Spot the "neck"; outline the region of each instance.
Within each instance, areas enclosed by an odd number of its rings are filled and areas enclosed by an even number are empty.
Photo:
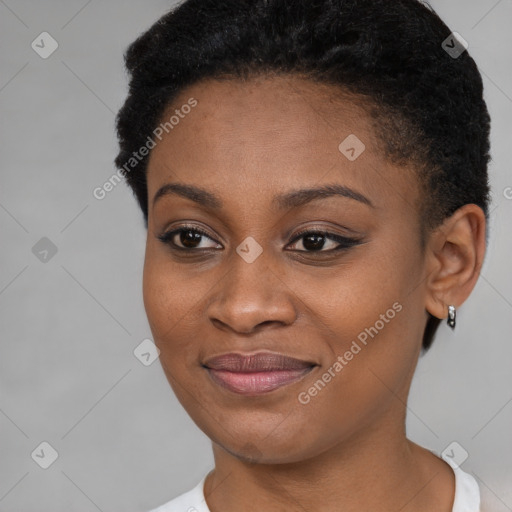
[[[445,463],[426,450],[408,440],[405,434],[405,411],[397,421],[391,421],[389,416],[376,422],[322,453],[297,463],[271,464],[252,463],[233,455],[214,442],[215,469],[207,476],[205,487],[206,500],[211,512],[252,511],[263,510],[270,512],[287,509],[308,510],[318,510],[320,503],[322,512],[371,510],[390,511],[403,510],[403,512],[428,510],[436,501],[439,512],[451,510],[450,497],[451,487],[446,487],[447,468]],[[442,487],[430,484],[440,479],[439,475],[444,476],[443,497],[433,497]]]

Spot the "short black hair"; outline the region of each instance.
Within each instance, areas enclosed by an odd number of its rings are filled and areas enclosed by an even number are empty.
[[[490,117],[484,100],[482,79],[475,62],[429,4],[417,0],[186,0],[165,14],[129,46],[125,54],[125,64],[130,76],[129,93],[115,120],[120,148],[115,163],[136,197],[143,213],[146,229],[148,225],[148,204],[146,174],[148,155],[134,159],[133,154],[146,145],[169,105],[186,87],[209,78],[237,78],[243,80],[252,75],[285,74],[302,76],[321,83],[331,84],[360,97],[371,118],[389,159],[397,163],[413,164],[425,192],[421,213],[422,227],[433,229],[464,204],[473,203],[481,207],[488,219],[489,190],[488,177]],[[440,320],[429,314],[422,345],[424,353],[430,348]]]

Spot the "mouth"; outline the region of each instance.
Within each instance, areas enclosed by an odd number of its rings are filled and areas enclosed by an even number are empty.
[[[247,355],[236,353],[225,354],[208,359],[203,365],[214,382],[222,387],[235,393],[247,395],[256,395],[267,393],[300,380],[318,365],[312,362],[298,359],[272,352],[260,352],[255,354]]]

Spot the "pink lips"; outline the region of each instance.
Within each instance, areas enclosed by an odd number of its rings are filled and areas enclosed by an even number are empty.
[[[236,393],[250,395],[255,395],[269,392],[298,380],[311,371],[315,364],[307,361],[297,359],[271,352],[261,352],[251,355],[244,355],[236,353],[226,354],[209,359],[204,364],[214,382]]]

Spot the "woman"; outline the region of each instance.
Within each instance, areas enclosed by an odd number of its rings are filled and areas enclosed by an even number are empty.
[[[145,308],[164,371],[179,400],[194,421],[212,441],[215,467],[194,489],[154,510],[215,512],[277,510],[458,512],[479,510],[480,495],[476,481],[459,467],[453,449],[441,458],[405,437],[406,401],[419,356],[430,348],[441,319],[456,326],[456,312],[473,290],[484,259],[488,205],[489,115],[482,97],[482,80],[463,40],[451,31],[429,7],[415,0],[188,0],[162,18],[128,48],[125,61],[131,76],[129,95],[116,120],[121,150],[116,160],[138,200],[148,229],[143,284]]]

